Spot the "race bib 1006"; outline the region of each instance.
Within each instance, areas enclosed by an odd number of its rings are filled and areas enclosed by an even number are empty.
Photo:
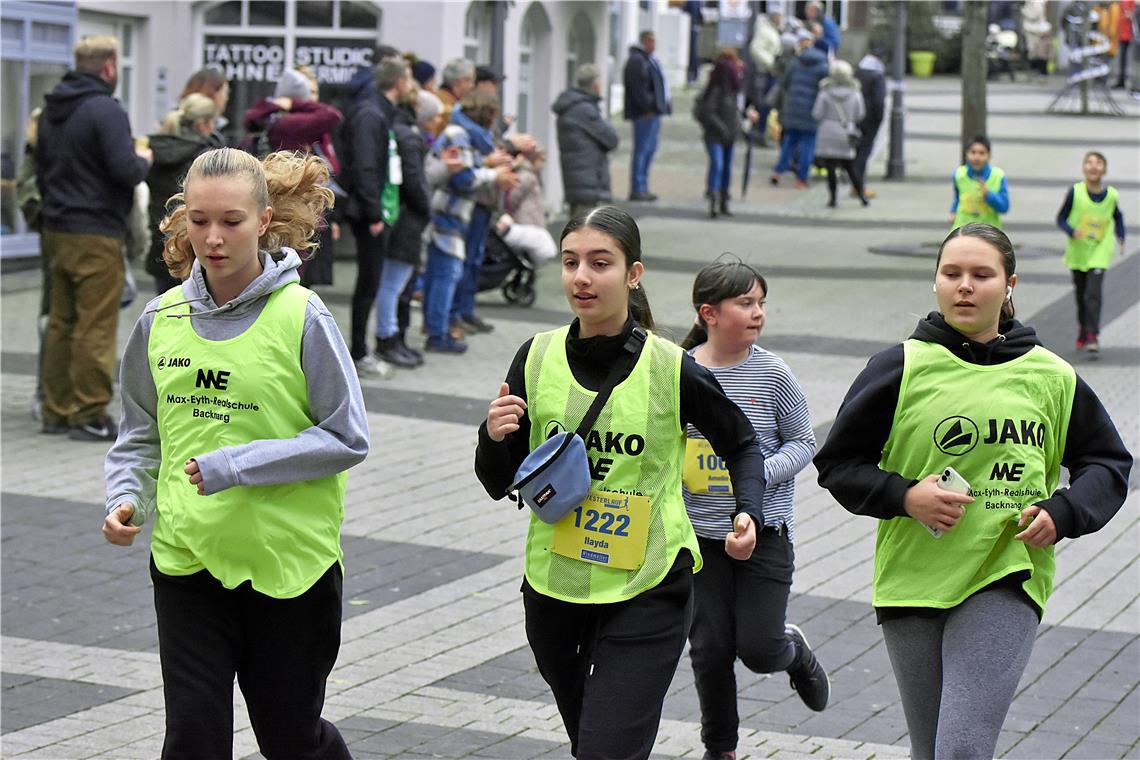
[[[718,456],[707,439],[691,438],[687,440],[682,478],[684,485],[691,493],[706,494],[732,495],[732,488],[727,466],[723,458]]]

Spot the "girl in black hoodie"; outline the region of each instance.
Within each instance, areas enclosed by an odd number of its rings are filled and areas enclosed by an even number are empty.
[[[873,599],[904,708],[914,758],[994,756],[1001,726],[1029,657],[1044,604],[1052,590],[1055,542],[1097,531],[1117,512],[1126,497],[1132,458],[1098,398],[1067,363],[1042,346],[1034,330],[1013,319],[1012,295],[1017,282],[1013,246],[999,228],[974,222],[952,231],[939,250],[934,287],[940,309],[921,321],[909,340],[873,356],[848,392],[826,443],[815,457],[820,483],[849,511],[878,518]],[[938,487],[947,467],[959,472],[971,486],[971,496]],[[1068,488],[1058,488],[1061,466],[1069,470]]]

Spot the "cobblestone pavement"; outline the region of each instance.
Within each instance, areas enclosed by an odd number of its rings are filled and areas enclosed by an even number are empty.
[[[525,644],[519,595],[525,515],[485,497],[471,470],[476,427],[518,345],[535,331],[568,319],[555,271],[543,271],[534,308],[508,308],[497,294],[486,294],[481,312],[497,326],[462,357],[431,355],[425,368],[364,384],[374,445],[369,459],[351,472],[344,530],[346,561],[344,643],[329,685],[326,716],[338,724],[357,758],[565,758],[569,751],[557,712]],[[128,551],[107,546],[100,536],[103,446],[40,435],[27,410],[34,386],[38,273],[6,273],[2,279],[2,607],[0,744],[5,758],[152,758],[160,754],[163,706],[145,540]],[[804,385],[818,436],[824,437],[847,386],[871,353],[908,335],[918,317],[931,309],[932,249],[944,232],[958,123],[956,81],[908,82],[907,182],[871,182],[880,195],[867,210],[846,197],[829,212],[821,182],[802,192],[766,183],[774,151],[757,149],[752,186],[733,220],[703,220],[703,151],[682,99],[666,128],[650,182],[662,201],[634,207],[642,224],[649,293],[657,319],[679,337],[692,317],[687,295],[696,270],[726,249],[763,268],[772,288],[763,344],[785,358]],[[1007,226],[1020,249],[1018,311],[1101,395],[1134,453],[1140,445],[1140,286],[1137,109],[1120,119],[1044,116],[1049,89],[1000,84],[989,91],[995,162],[1009,174],[1014,205]],[[740,669],[741,757],[881,758],[907,755],[905,724],[881,639],[869,605],[874,522],[852,517],[816,486],[814,468],[798,477],[797,572],[788,616],[804,628],[832,676],[832,704],[821,714],[802,706],[783,675],[757,676]],[[1121,514],[1102,532],[1058,547],[1058,583],[999,743],[1000,754],[1015,758],[1140,756],[1140,622],[1138,560],[1140,501],[1134,488]],[[1071,285],[1059,258],[1063,240],[1051,223],[1067,186],[1077,179],[1084,149],[1104,150],[1129,223],[1130,250],[1108,276],[1100,359],[1075,354]],[[686,655],[666,701],[655,757],[700,757],[699,712]],[[345,327],[352,265],[337,264],[337,286],[320,291]],[[260,757],[238,694],[235,757]],[[628,127],[614,164],[615,190],[627,182]],[[123,312],[123,338],[141,306]]]

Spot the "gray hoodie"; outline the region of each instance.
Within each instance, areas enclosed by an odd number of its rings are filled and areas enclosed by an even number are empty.
[[[301,361],[314,425],[290,439],[267,439],[195,454],[207,495],[235,486],[256,486],[315,479],[339,473],[364,460],[370,444],[366,412],[356,372],[343,338],[334,319],[316,294],[309,299],[303,329]],[[150,301],[134,326],[123,353],[120,376],[123,412],[118,437],[104,461],[108,512],[126,501],[135,506],[132,524],[141,526],[154,512],[161,449],[157,421],[157,395],[149,363],[148,346],[159,298]],[[242,334],[256,321],[272,292],[300,279],[296,271],[301,262],[297,253],[286,247],[274,256],[261,251],[263,271],[238,297],[218,308],[208,291],[199,262],[194,261],[190,277],[182,284],[183,297],[191,303],[191,323],[197,335],[209,340],[227,340]]]

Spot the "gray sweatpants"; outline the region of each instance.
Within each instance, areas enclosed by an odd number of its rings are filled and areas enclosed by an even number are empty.
[[[912,759],[921,760],[959,758],[971,760],[994,757],[999,734],[1019,681],[1029,659],[1039,621],[1034,607],[1018,591],[998,588],[973,595],[958,606],[933,617],[910,616],[884,621],[881,626],[900,695],[910,736]]]

